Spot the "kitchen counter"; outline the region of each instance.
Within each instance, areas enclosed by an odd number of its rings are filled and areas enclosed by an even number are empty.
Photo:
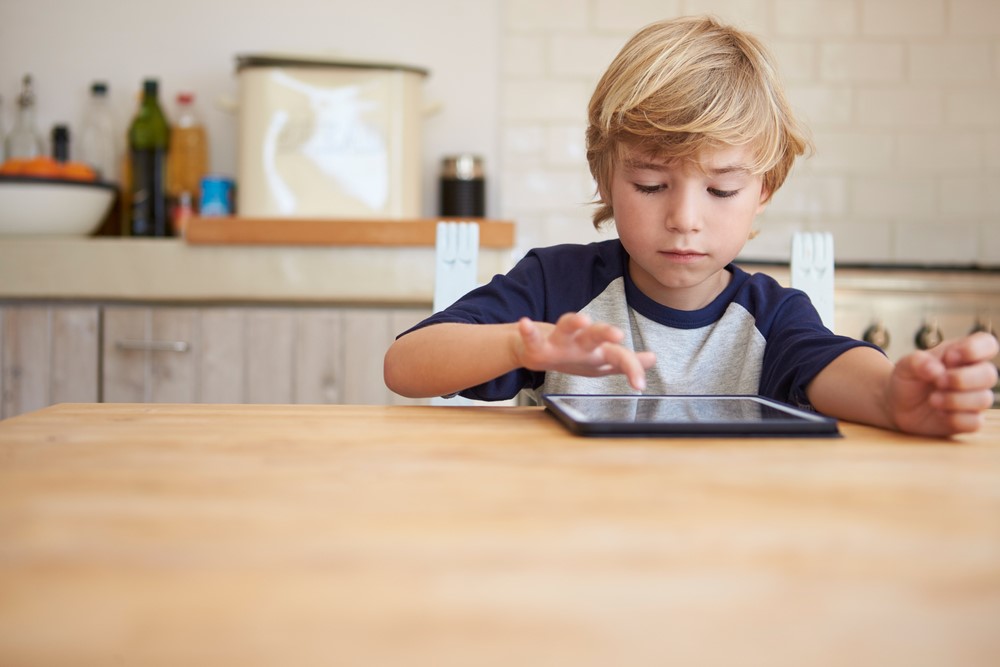
[[[726,440],[588,439],[573,437],[539,408],[63,404],[0,422],[0,664],[289,665],[740,665],[796,666],[953,665],[983,667],[1000,663],[1000,412],[989,412],[985,431],[947,441],[914,437],[843,423],[843,439]]]
[[[190,301],[429,304],[434,292],[434,248],[429,245],[358,245],[212,244],[207,240],[192,245],[179,239],[77,238],[34,238],[0,237],[0,299],[112,300],[125,301]],[[879,292],[904,294],[931,290],[991,294],[1000,290],[1000,272],[886,271],[858,268],[837,268],[838,294]],[[494,246],[480,248],[478,281],[485,284],[494,274],[506,272],[515,263],[514,248]],[[763,271],[788,285],[788,265],[748,263],[742,266],[749,271]]]
[[[433,246],[231,245],[190,245],[179,239],[76,238],[6,238],[0,238],[0,299],[109,300],[155,302],[216,301],[233,302],[430,304],[434,290],[435,253]],[[479,255],[479,281],[486,282],[495,274],[507,271],[512,264],[511,248],[481,248]]]

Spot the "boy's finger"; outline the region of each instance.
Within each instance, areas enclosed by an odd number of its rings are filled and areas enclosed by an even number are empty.
[[[581,330],[592,324],[590,318],[584,314],[576,313],[566,313],[559,317],[555,325],[555,328],[551,335],[555,342],[559,344],[563,344],[567,342]]]
[[[626,376],[631,386],[635,389],[641,391],[646,388],[645,371],[643,364],[635,353],[619,345],[613,344],[606,344],[603,348],[605,360]]]
[[[953,367],[940,377],[937,383],[938,388],[962,391],[985,389],[990,389],[997,383],[998,369],[990,362],[980,362],[973,364]]]
[[[652,367],[655,363],[655,353],[648,351],[644,351],[636,353],[639,359],[640,363],[644,369],[648,369]]]
[[[584,328],[592,324],[590,317],[581,313],[571,312],[561,315],[556,323],[556,329],[563,332],[571,333]]]
[[[942,362],[929,352],[923,351],[917,351],[901,358],[897,364],[897,371],[903,379],[911,381],[916,380],[924,382],[934,382],[938,378],[943,375],[945,368]]]
[[[992,334],[985,332],[978,332],[948,344],[942,356],[942,360],[947,366],[952,367],[993,359],[1000,351],[1000,343]]]
[[[974,432],[982,428],[985,422],[985,417],[983,412],[979,411],[970,412],[962,411],[948,412],[945,415],[945,420],[948,427],[951,432],[956,433]]]
[[[978,412],[992,407],[994,400],[993,392],[989,389],[981,389],[973,391],[954,391],[936,392],[931,395],[931,403],[933,407],[946,411],[957,412]]]
[[[592,350],[605,343],[620,343],[624,337],[624,332],[617,327],[603,322],[599,322],[591,325],[580,333],[580,343],[585,349]]]

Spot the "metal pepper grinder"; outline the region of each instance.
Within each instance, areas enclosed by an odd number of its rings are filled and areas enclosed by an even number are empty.
[[[485,217],[485,184],[482,157],[471,154],[445,156],[442,160],[440,182],[440,199],[439,214],[443,217]]]

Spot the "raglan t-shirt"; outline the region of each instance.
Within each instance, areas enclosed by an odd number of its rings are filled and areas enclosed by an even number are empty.
[[[829,332],[804,292],[784,287],[765,274],[750,274],[731,263],[726,269],[733,275],[726,289],[708,306],[691,312],[663,306],[642,293],[627,275],[628,255],[618,239],[584,245],[562,245],[532,250],[507,274],[498,276],[402,334],[439,322],[487,324],[516,322],[522,317],[553,323],[566,312],[586,312],[593,320],[610,323],[625,331],[623,345],[635,351],[654,351],[657,363],[646,372],[646,394],[759,394],[809,409],[805,390],[810,381],[835,358],[854,347],[871,345]],[[459,393],[467,398],[490,401],[513,398],[521,389],[533,390],[537,396],[544,393],[635,394],[624,375],[588,377],[520,368]]]

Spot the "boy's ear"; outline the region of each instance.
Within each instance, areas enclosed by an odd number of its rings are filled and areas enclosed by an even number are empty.
[[[770,200],[771,196],[771,192],[767,187],[762,185],[761,190],[759,203],[756,211],[756,215],[761,214],[766,208]]]

